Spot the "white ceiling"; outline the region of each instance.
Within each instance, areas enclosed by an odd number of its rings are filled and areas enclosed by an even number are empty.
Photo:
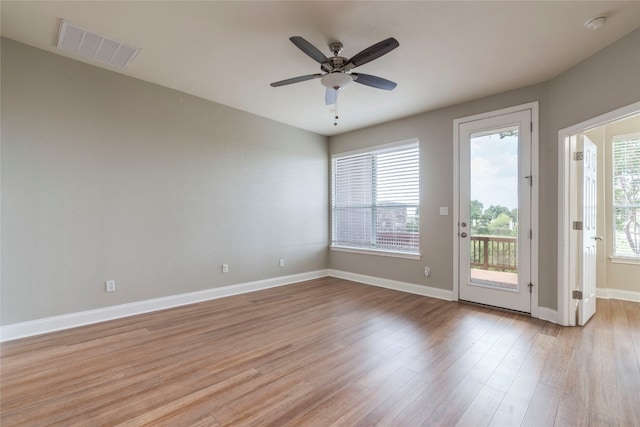
[[[82,61],[324,135],[331,135],[545,81],[559,74],[640,26],[640,1],[470,1],[170,1],[2,1],[0,6],[2,36]],[[397,82],[399,87],[389,92],[355,84],[341,92],[339,100],[340,125],[334,127],[330,107],[324,106],[324,88],[317,79],[273,89],[268,83],[292,77],[319,72],[319,65],[292,44],[287,38],[294,35],[303,36],[329,57],[328,43],[338,40],[344,44],[342,56],[350,57],[369,46],[388,37],[396,37],[401,47],[378,59],[355,69],[359,72],[376,75]],[[127,70],[122,70],[82,59],[55,47],[61,18],[113,39],[143,49]],[[601,14],[609,16],[606,25],[598,31],[585,29],[584,21]]]

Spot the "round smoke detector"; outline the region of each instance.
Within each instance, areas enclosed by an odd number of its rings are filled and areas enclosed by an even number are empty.
[[[585,22],[585,27],[591,30],[596,30],[602,27],[605,23],[608,17],[604,16],[600,16],[592,18]]]

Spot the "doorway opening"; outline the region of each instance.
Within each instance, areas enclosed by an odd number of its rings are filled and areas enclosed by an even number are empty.
[[[640,209],[635,196],[629,198],[622,188],[617,189],[613,172],[616,142],[636,144],[640,130],[633,131],[640,121],[640,101],[559,131],[558,248],[558,319],[560,324],[567,326],[583,325],[595,312],[595,297],[610,297],[633,300],[640,297],[640,293],[622,290],[608,291],[608,283],[616,283],[634,276],[638,272],[629,274],[628,269],[640,269],[640,255],[633,251],[639,251],[640,227],[637,223],[640,219]],[[577,159],[584,156],[573,154],[582,150],[575,145],[588,140],[597,147],[597,179],[595,229],[585,234],[582,214],[588,210],[580,196],[585,192],[580,186],[583,180],[576,170],[580,171],[582,167]],[[596,252],[584,259],[585,251],[590,243]],[[631,156],[624,152],[625,165],[630,164]]]

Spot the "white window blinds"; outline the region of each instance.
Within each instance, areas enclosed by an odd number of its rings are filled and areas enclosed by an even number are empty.
[[[332,247],[373,250],[411,254],[419,254],[419,148],[417,140],[364,152],[334,156],[332,160]]]
[[[614,137],[612,149],[613,155],[613,211],[614,229],[613,256],[640,258],[640,134]]]

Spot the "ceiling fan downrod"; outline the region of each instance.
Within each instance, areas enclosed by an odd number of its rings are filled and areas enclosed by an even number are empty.
[[[342,43],[338,42],[334,42],[329,45],[330,50],[333,54],[334,56],[338,56],[342,51],[343,50],[343,46]]]

